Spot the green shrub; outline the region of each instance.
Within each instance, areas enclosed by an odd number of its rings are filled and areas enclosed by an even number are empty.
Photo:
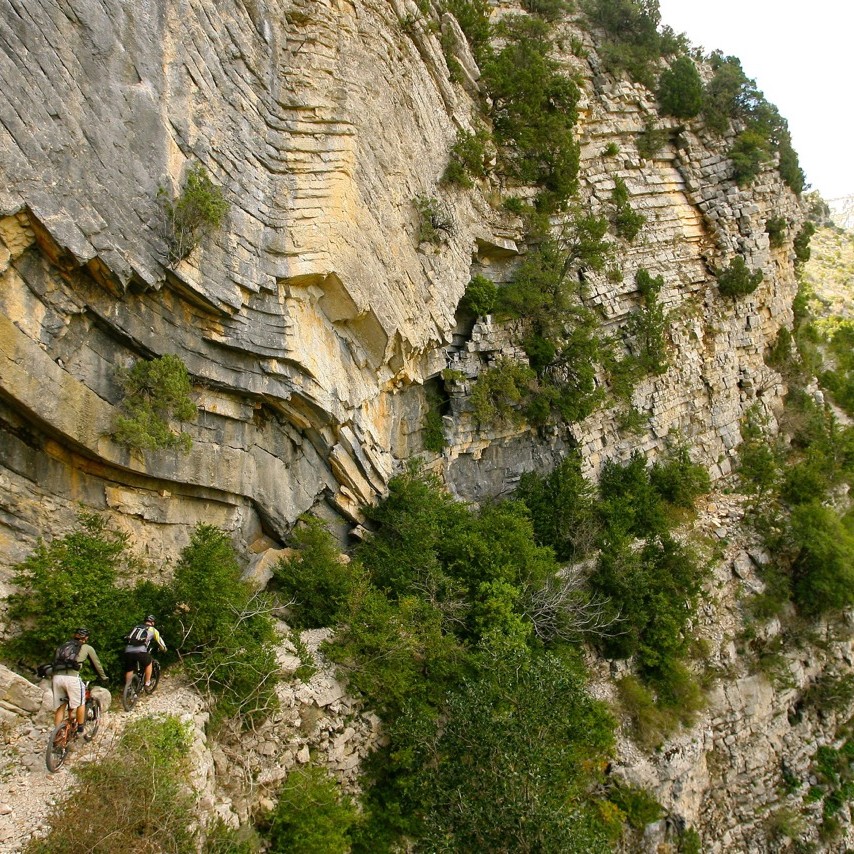
[[[587,0],[582,7],[590,22],[605,31],[606,39],[599,52],[607,68],[613,72],[625,70],[637,81],[655,90],[657,61],[661,58],[684,51],[688,44],[683,37],[675,35],[668,26],[659,31],[660,14],[657,0]]]
[[[580,456],[576,453],[567,457],[549,474],[543,476],[533,473],[522,474],[515,496],[524,503],[530,512],[535,537],[538,544],[552,548],[559,561],[576,561],[591,551],[598,536],[599,526],[596,510],[596,487],[581,475]]]
[[[608,527],[635,537],[661,534],[668,528],[660,495],[654,487],[643,454],[635,450],[628,462],[622,464],[614,460],[607,460],[602,468],[599,483],[603,520]]]
[[[648,160],[653,159],[655,156],[668,141],[668,134],[667,130],[659,128],[652,119],[646,119],[643,131],[637,135],[635,142],[638,153],[643,159]]]
[[[490,141],[489,133],[481,128],[473,133],[460,129],[457,134],[457,138],[450,151],[449,162],[443,176],[444,182],[467,188],[474,186],[474,179],[480,179],[486,177],[487,173],[486,165],[488,158],[487,148]]]
[[[298,629],[335,626],[360,575],[358,566],[341,560],[340,549],[325,524],[319,519],[310,515],[303,515],[291,533],[291,544],[299,551],[295,556],[281,559],[273,569],[273,578],[276,588],[295,603],[289,607],[289,624]]]
[[[117,416],[113,437],[115,441],[130,448],[145,450],[175,447],[187,454],[193,442],[188,433],[171,431],[169,424],[171,419],[181,422],[191,421],[196,416],[196,406],[189,397],[190,383],[186,367],[178,357],[168,354],[156,359],[137,361],[131,369],[118,369],[117,378],[125,394],[119,406],[122,414]]]
[[[835,403],[843,409],[849,416],[854,417],[854,322],[847,320],[836,321],[826,336],[829,350],[835,364],[835,368],[822,371],[820,378],[822,386],[830,392]]]
[[[816,502],[812,502],[794,507],[791,516],[792,536],[798,550],[793,567],[795,600],[799,608],[808,615],[817,615],[842,609],[854,604],[854,534],[848,530],[834,511]]]
[[[167,633],[183,660],[188,675],[197,688],[216,701],[215,715],[218,720],[239,714],[247,727],[268,712],[275,700],[275,682],[278,671],[273,643],[276,638],[271,616],[273,603],[243,580],[236,554],[227,534],[214,526],[199,523],[194,530],[189,543],[181,553],[169,591],[173,602],[172,615],[167,621]]]
[[[687,56],[681,56],[674,60],[670,67],[662,72],[659,79],[658,98],[663,114],[681,118],[692,118],[700,113],[703,105],[703,84],[695,63]]]
[[[441,453],[447,444],[444,429],[444,423],[442,414],[431,401],[424,418],[423,427],[423,443],[425,450],[435,453]]]
[[[643,789],[623,783],[610,788],[607,798],[618,807],[625,815],[630,826],[639,830],[661,818],[664,812],[661,805],[652,794]]]
[[[188,727],[175,716],[144,717],[130,722],[108,757],[76,765],[73,792],[49,813],[47,820],[50,829],[44,838],[31,839],[25,850],[29,854],[74,854],[81,851],[106,852],[131,851],[143,854],[184,854],[196,850],[189,828],[197,817],[188,785],[189,771],[187,757],[191,743]]]
[[[787,220],[783,217],[772,217],[766,220],[765,227],[766,231],[769,237],[769,243],[772,248],[780,248],[784,245],[787,228]]]
[[[667,317],[657,295],[663,285],[662,276],[652,278],[645,269],[640,269],[636,275],[636,283],[643,302],[642,306],[627,318],[624,329],[638,374],[660,375],[666,371],[668,364],[666,343]]]
[[[270,851],[276,854],[348,854],[351,849],[351,831],[359,820],[359,814],[351,798],[342,792],[337,782],[321,767],[309,765],[292,769],[280,790],[276,807],[270,818]]]
[[[608,601],[618,619],[613,629],[600,640],[600,645],[607,657],[620,658],[636,656],[639,672],[665,696],[671,690],[675,693],[679,672],[675,664],[687,653],[689,639],[687,630],[704,574],[691,550],[665,535],[656,540],[648,540],[641,551],[632,550],[630,539],[620,538],[614,531],[601,552],[596,571],[591,577],[591,587],[602,599]]]
[[[621,710],[628,723],[628,728],[632,738],[641,748],[650,752],[657,749],[678,724],[678,719],[672,710],[658,704],[651,690],[636,677],[631,675],[621,678],[617,683],[617,690]]]
[[[771,158],[771,154],[767,138],[755,130],[748,129],[739,133],[729,151],[729,156],[733,165],[733,178],[740,187],[749,186],[762,170]]]
[[[580,93],[576,83],[560,73],[558,63],[549,56],[550,44],[547,22],[535,18],[527,18],[518,15],[505,17],[497,27],[504,46],[482,66],[482,81],[492,101],[491,112],[496,138],[510,174],[520,181],[539,185],[541,189],[537,207],[545,211],[560,209],[576,188],[579,157],[579,149],[573,133]]]
[[[617,235],[632,243],[646,222],[645,216],[634,211],[631,207],[629,200],[629,194],[627,186],[622,178],[617,177],[611,194],[612,214],[612,219]]]
[[[164,217],[164,238],[167,244],[169,264],[173,266],[190,255],[203,238],[221,226],[230,208],[221,188],[215,185],[202,164],[196,163],[189,167],[181,193],[175,198],[170,198],[169,192],[161,186],[158,193]]]
[[[811,239],[817,229],[812,222],[806,221],[793,240],[793,248],[797,261],[803,264],[809,260],[811,255],[810,244]]]
[[[443,614],[438,608],[415,595],[402,595],[394,599],[365,582],[352,592],[348,610],[343,614],[344,622],[333,642],[324,648],[328,657],[339,665],[346,677],[351,690],[364,697],[370,706],[386,717],[398,714],[407,702],[436,704],[442,694],[459,674],[462,651],[454,636],[443,633]]]
[[[556,21],[565,15],[572,7],[570,0],[522,0],[522,8],[532,14],[537,15],[548,21]]]
[[[755,82],[745,76],[739,59],[733,56],[724,57],[719,52],[711,56],[714,74],[706,88],[704,100],[703,113],[706,124],[712,130],[720,134],[726,133],[732,119],[744,119],[748,114],[750,105],[756,102],[761,94],[755,87]]]
[[[440,201],[433,197],[417,196],[414,201],[418,216],[418,244],[426,242],[439,245],[448,239],[448,237],[454,234],[455,229],[451,213]]]
[[[536,374],[531,368],[511,359],[502,359],[479,375],[471,394],[471,402],[475,419],[481,425],[496,425],[504,423],[519,424],[524,422],[523,410],[536,381]]]
[[[469,283],[462,299],[460,305],[478,317],[490,315],[498,303],[498,288],[490,279],[478,274],[473,277]]]
[[[202,854],[261,854],[264,850],[264,843],[254,826],[249,824],[244,824],[237,828],[228,827],[219,817],[207,829],[207,834],[202,849]]]
[[[746,414],[741,426],[742,442],[738,450],[738,472],[742,487],[748,494],[767,497],[778,489],[781,476],[782,462],[779,452],[766,434],[767,421],[759,415],[758,409],[752,408]]]
[[[32,666],[51,661],[56,647],[69,638],[76,627],[85,626],[91,630],[91,641],[107,673],[118,675],[121,670],[121,647],[118,642],[143,613],[157,610],[157,590],[145,581],[133,587],[129,585],[140,568],[128,551],[128,536],[108,528],[106,520],[98,515],[81,511],[76,528],[71,533],[50,542],[40,541],[33,553],[15,567],[13,580],[20,590],[8,598],[8,617],[11,623],[24,628],[4,644],[4,650],[10,659],[22,660]]]
[[[582,670],[554,656],[511,653],[490,655],[478,676],[465,679],[446,701],[447,722],[430,744],[429,754],[435,761],[423,763],[416,781],[424,792],[425,849],[453,851],[517,851],[606,852],[612,850],[590,796],[612,743],[611,721],[603,707],[585,692]]]
[[[540,378],[544,371],[554,360],[557,350],[555,345],[550,340],[535,332],[532,333],[522,341],[522,345],[531,367]]]
[[[711,488],[711,479],[708,471],[703,465],[692,463],[687,447],[681,445],[667,452],[663,459],[654,463],[650,470],[650,482],[657,493],[669,503],[677,507],[692,508],[698,496],[708,493]]]
[[[762,270],[750,272],[742,255],[736,255],[727,268],[716,270],[716,277],[719,291],[722,295],[733,299],[753,293],[764,278]]]
[[[602,156],[605,157],[613,157],[620,153],[620,147],[616,142],[612,141],[603,149]]]

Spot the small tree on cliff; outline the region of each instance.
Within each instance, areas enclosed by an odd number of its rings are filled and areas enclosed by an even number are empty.
[[[229,210],[230,205],[225,198],[222,189],[213,183],[204,166],[196,162],[188,169],[181,194],[171,199],[169,191],[161,187],[158,194],[163,213],[163,235],[167,244],[169,264],[173,267],[191,253],[203,238],[221,226]]]

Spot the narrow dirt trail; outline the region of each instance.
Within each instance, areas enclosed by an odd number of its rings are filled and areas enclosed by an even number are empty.
[[[0,783],[0,808],[4,814],[0,814],[0,851],[4,854],[21,854],[30,838],[47,831],[46,820],[53,807],[74,793],[76,781],[75,771],[84,763],[95,761],[109,755],[129,722],[139,718],[156,714],[195,715],[200,709],[200,698],[176,680],[164,675],[155,694],[142,698],[131,713],[124,712],[119,698],[114,695],[111,707],[102,717],[102,723],[97,736],[90,744],[77,740],[62,767],[55,773],[49,773],[43,759],[50,728],[35,725],[25,728],[13,743],[3,746],[13,761],[5,767]]]

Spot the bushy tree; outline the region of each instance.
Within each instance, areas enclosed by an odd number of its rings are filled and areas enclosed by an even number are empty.
[[[601,510],[608,529],[633,537],[655,536],[666,531],[668,527],[660,495],[653,485],[643,454],[635,450],[628,461],[622,464],[614,460],[605,461],[600,475],[599,488],[602,501]]]
[[[487,153],[490,141],[489,133],[484,128],[478,128],[474,133],[462,129],[458,131],[456,140],[450,151],[449,162],[443,175],[443,181],[466,188],[471,188],[474,184],[474,180],[486,177],[487,173]]]
[[[660,28],[661,18],[658,0],[587,0],[583,5],[584,11],[591,23],[605,31],[607,39],[599,52],[610,71],[624,70],[637,81],[654,91],[656,80],[656,66],[658,59],[687,51],[688,43],[684,36],[677,36],[669,26]]]
[[[305,514],[291,533],[291,543],[299,552],[291,557],[281,559],[273,569],[273,578],[276,586],[293,603],[289,610],[289,623],[296,628],[315,628],[335,625],[361,572],[359,566],[341,559],[340,550],[328,529],[320,519]]]
[[[314,764],[302,767],[294,767],[288,775],[279,793],[277,803],[269,822],[270,851],[274,854],[348,854],[351,850],[351,829],[360,821],[357,809],[351,798],[343,792],[335,779],[324,769]]]
[[[792,535],[798,551],[794,564],[794,596],[799,608],[809,615],[818,615],[829,611],[840,610],[854,604],[854,533],[843,524],[835,512],[815,501],[797,507],[792,511],[791,522]]]
[[[122,647],[121,638],[146,611],[156,608],[157,591],[151,584],[143,583],[134,588],[126,584],[134,576],[134,559],[128,549],[128,536],[110,528],[104,518],[93,513],[81,512],[77,525],[69,534],[49,542],[40,541],[33,553],[15,567],[14,581],[20,590],[8,597],[9,619],[24,629],[5,643],[7,655],[16,659],[21,658],[31,666],[51,661],[56,647],[70,637],[75,628],[82,626],[91,629],[91,640],[107,673],[119,674]]]
[[[221,226],[230,208],[221,188],[214,184],[203,164],[195,163],[188,168],[181,192],[173,199],[165,188],[159,189],[158,196],[161,203],[164,219],[163,233],[168,247],[169,262],[173,266],[191,254],[202,239]]]
[[[514,360],[504,358],[479,375],[470,395],[475,418],[480,425],[491,425],[505,423],[513,423],[520,424],[524,422],[524,407],[535,385],[537,375],[530,367]]]
[[[542,189],[538,205],[545,210],[560,209],[576,188],[579,157],[579,149],[573,133],[580,93],[575,82],[560,73],[558,63],[549,56],[550,42],[547,23],[539,19],[509,16],[498,27],[504,46],[484,64],[482,80],[492,100],[492,117],[497,141],[503,146],[508,167],[516,178],[524,182],[538,184]]]
[[[739,133],[729,151],[729,156],[733,166],[733,177],[737,184],[742,187],[749,186],[771,159],[771,153],[767,137],[752,129],[748,129]]]
[[[813,223],[808,221],[803,225],[801,229],[795,237],[793,243],[793,247],[797,261],[802,264],[807,262],[811,257],[810,243],[811,239],[817,229]]]
[[[181,553],[169,592],[172,600],[171,617],[166,619],[166,633],[182,656],[188,673],[196,685],[216,700],[218,718],[240,714],[246,726],[268,711],[273,700],[277,667],[273,645],[276,636],[270,615],[272,604],[242,579],[236,552],[226,532],[208,524],[198,524],[194,530],[189,543]]]
[[[763,280],[762,270],[750,271],[747,266],[743,256],[737,254],[727,268],[721,269],[716,272],[717,283],[721,295],[734,299],[754,292]]]
[[[670,67],[661,73],[659,80],[658,98],[663,114],[681,118],[692,118],[700,113],[703,105],[703,83],[695,64],[688,56],[680,56],[674,60]]]
[[[692,462],[687,447],[682,444],[671,449],[661,460],[654,463],[650,470],[650,483],[661,497],[674,506],[688,508],[692,508],[697,497],[710,491],[711,487],[711,479],[708,471],[704,466]]]
[[[597,783],[611,745],[611,722],[605,709],[587,694],[581,669],[554,656],[500,651],[490,654],[478,677],[466,679],[449,697],[446,706],[447,721],[430,748],[437,761],[423,765],[417,784],[424,792],[426,825],[425,844],[431,850],[476,851],[554,851],[590,854],[613,850],[590,796]]]
[[[522,476],[515,496],[524,503],[530,512],[535,537],[538,544],[552,548],[559,561],[578,560],[591,550],[596,540],[599,528],[599,522],[596,510],[596,487],[582,475],[579,454],[572,454],[564,459],[550,474],[540,476],[534,473],[527,473]]]
[[[554,21],[558,20],[566,14],[572,7],[570,0],[522,0],[522,6],[526,11],[539,16],[548,21]]]
[[[615,180],[615,185],[611,195],[612,213],[612,219],[617,235],[624,238],[629,242],[633,242],[646,221],[646,217],[632,209],[629,199],[629,194],[627,186],[622,178],[618,177]]]
[[[471,278],[460,304],[464,308],[476,316],[485,316],[492,313],[498,301],[498,289],[493,281],[479,274]]]
[[[152,360],[139,360],[129,369],[119,369],[117,378],[125,394],[119,406],[121,413],[116,419],[114,437],[117,442],[131,448],[146,450],[175,447],[187,453],[192,445],[192,440],[188,433],[172,431],[169,421],[188,422],[196,416],[196,407],[189,396],[191,388],[186,365],[176,356],[168,354]]]

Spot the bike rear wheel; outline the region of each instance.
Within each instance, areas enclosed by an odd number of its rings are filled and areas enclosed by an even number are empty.
[[[85,741],[91,741],[96,735],[100,726],[101,714],[101,703],[97,698],[92,698],[86,701],[86,728],[84,736]]]
[[[72,730],[71,725],[68,721],[64,721],[55,727],[50,734],[48,741],[45,755],[46,765],[49,771],[53,773],[57,771],[63,763],[67,755],[70,743],[72,739]]]
[[[125,711],[131,711],[136,704],[139,698],[141,683],[141,677],[135,673],[130,682],[126,684],[122,694],[122,705]]]
[[[152,660],[152,668],[151,681],[149,686],[144,687],[145,693],[150,695],[155,691],[158,685],[161,673],[159,662],[156,660]]]

